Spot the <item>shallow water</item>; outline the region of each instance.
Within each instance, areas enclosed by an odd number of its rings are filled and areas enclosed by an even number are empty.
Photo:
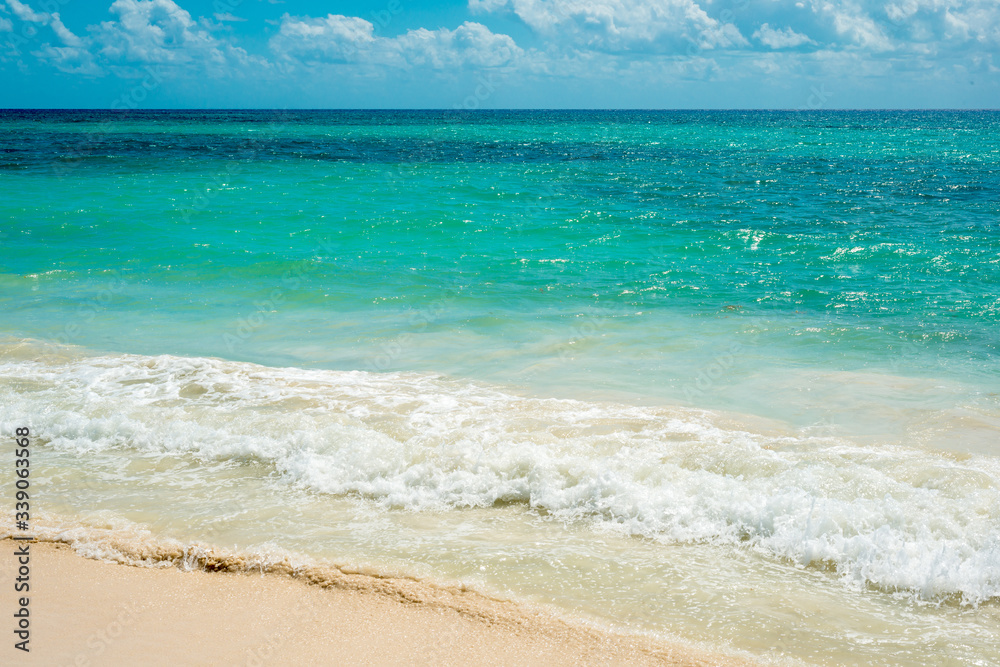
[[[998,368],[997,113],[448,113],[424,112],[178,113],[25,112],[0,115],[5,153],[0,169],[0,309],[0,429],[29,424],[39,440],[33,480],[51,526],[84,542],[109,528],[127,541],[171,538],[252,552],[273,550],[472,584],[610,622],[776,657],[842,664],[989,664],[1000,660],[1000,374]]]

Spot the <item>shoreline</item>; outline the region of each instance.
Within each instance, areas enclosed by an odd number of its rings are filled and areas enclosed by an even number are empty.
[[[16,651],[11,640],[0,653],[15,664],[74,665],[182,664],[258,666],[268,664],[319,665],[337,664],[480,665],[534,664],[541,665],[602,664],[694,666],[759,664],[746,659],[646,636],[587,626],[523,604],[493,599],[475,591],[443,588],[419,581],[315,568],[294,571],[253,572],[226,558],[199,562],[201,568],[185,571],[177,567],[140,567],[83,557],[64,541],[31,541],[31,652]],[[15,541],[3,538],[5,571],[13,572]],[[14,610],[17,602],[11,586],[3,608]]]

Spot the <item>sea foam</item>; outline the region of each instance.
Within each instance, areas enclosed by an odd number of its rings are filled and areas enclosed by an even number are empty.
[[[959,460],[952,454],[788,433],[766,433],[732,427],[732,421],[706,411],[526,397],[505,389],[427,374],[273,368],[207,358],[31,355],[16,353],[16,345],[0,356],[0,427],[6,435],[17,425],[30,424],[41,445],[80,456],[113,450],[144,455],[181,454],[202,462],[261,463],[284,483],[319,493],[362,497],[387,509],[442,510],[522,502],[540,513],[656,541],[726,543],[799,564],[833,569],[850,584],[899,591],[924,599],[954,598],[972,604],[1000,596],[1000,465],[995,457],[973,456]]]

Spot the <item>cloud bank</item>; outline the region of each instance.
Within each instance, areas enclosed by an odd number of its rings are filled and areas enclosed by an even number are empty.
[[[428,25],[408,23],[405,3],[395,0],[366,17],[331,13],[316,15],[297,13],[286,3],[265,21],[249,19],[242,2],[215,3],[209,16],[197,16],[183,6],[186,0],[116,0],[94,12],[95,22],[68,28],[55,8],[67,0],[0,0],[0,42],[7,41],[0,65],[26,71],[36,64],[66,75],[88,78],[133,77],[152,65],[166,77],[256,81],[260,87],[297,80],[303,88],[324,81],[356,82],[359,91],[365,79],[434,82],[456,81],[473,73],[502,74],[510,84],[542,91],[549,85],[576,82],[641,86],[651,90],[686,82],[780,86],[805,77],[818,80],[906,82],[912,86],[977,78],[998,82],[1000,49],[1000,3],[995,0],[551,0],[467,0],[467,19]]]

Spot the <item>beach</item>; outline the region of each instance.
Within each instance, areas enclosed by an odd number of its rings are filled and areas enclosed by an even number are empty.
[[[0,665],[573,665],[943,667],[1000,667],[1000,0],[772,0],[369,0],[331,3],[312,0],[0,0],[0,480]]]
[[[548,613],[490,599],[470,592],[454,594],[418,582],[353,575],[335,581],[275,574],[230,573],[135,567],[81,558],[67,544],[42,542],[29,545],[36,586],[31,592],[32,631],[28,655],[4,645],[4,664],[35,665],[282,665],[598,665],[732,666],[757,664],[747,660],[642,637],[617,634],[562,621]],[[13,540],[0,541],[5,554],[14,552]]]
[[[0,113],[5,149],[0,164],[0,438],[31,453],[7,451],[2,534],[41,540],[36,583],[65,590],[109,576],[102,590],[78,590],[102,612],[97,628],[58,598],[38,598],[37,646],[69,660],[145,586],[164,586],[148,599],[163,605],[200,601],[159,630],[153,614],[137,616],[135,638],[106,651],[205,650],[231,665],[269,636],[265,624],[288,629],[287,665],[325,652],[329,640],[359,651],[343,661],[389,660],[430,645],[446,651],[447,613],[464,620],[471,655],[516,664],[530,654],[622,663],[682,646],[776,663],[925,666],[1000,662],[1000,310],[997,254],[1000,114],[987,111],[165,111],[12,111]],[[316,634],[284,625],[293,588],[310,600],[345,601]],[[71,643],[45,629],[46,618],[83,621]],[[50,579],[50,567],[83,568],[68,581]],[[45,543],[71,544],[76,556],[56,554]],[[534,608],[570,621],[544,620]]]

